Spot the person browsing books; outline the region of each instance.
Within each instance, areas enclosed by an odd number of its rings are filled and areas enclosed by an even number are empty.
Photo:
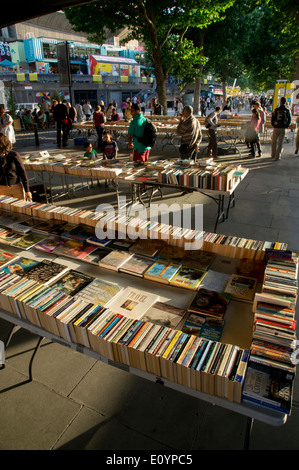
[[[193,107],[189,105],[185,105],[183,109],[181,118],[176,130],[177,134],[181,136],[181,140],[180,153],[187,159],[195,159],[196,154],[199,150],[199,146],[201,141],[202,136],[200,124],[193,114]]]
[[[133,161],[148,161],[150,151],[152,147],[146,147],[139,141],[137,137],[142,137],[143,135],[147,120],[141,111],[140,105],[134,103],[131,108],[131,113],[133,117],[132,121],[131,121],[129,126],[127,140],[128,138],[128,147],[133,149]]]
[[[89,142],[84,145],[85,151],[83,158],[83,159],[87,159],[94,160],[97,158],[97,152],[93,148],[91,143]]]
[[[116,141],[112,139],[111,131],[107,130],[106,129],[103,133],[103,156],[104,160],[112,160],[116,158],[117,156],[118,151],[118,147]],[[107,178],[105,181],[106,188],[109,184]],[[113,179],[111,181],[114,186],[116,184],[115,183]]]
[[[217,158],[217,147],[216,130],[219,126],[218,121],[218,116],[221,112],[221,108],[220,107],[216,107],[214,111],[207,116],[205,121],[205,125],[208,130],[209,139],[208,152],[208,157],[212,156],[213,158]]]

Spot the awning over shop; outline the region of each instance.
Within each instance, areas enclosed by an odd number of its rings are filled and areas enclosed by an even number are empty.
[[[132,75],[139,76],[140,72],[140,67],[137,61],[133,59],[117,56],[110,56],[98,55],[90,54],[88,60],[88,73],[91,75],[113,75],[117,76],[122,75]],[[125,70],[129,71],[129,67],[132,67],[132,73],[125,72]]]

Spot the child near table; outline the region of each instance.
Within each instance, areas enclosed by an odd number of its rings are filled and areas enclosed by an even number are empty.
[[[116,158],[117,156],[118,151],[118,147],[116,142],[112,137],[111,131],[107,130],[106,129],[103,133],[103,158],[106,160],[111,160]],[[114,186],[116,184],[112,178],[111,182]],[[109,184],[108,185],[108,180],[106,180],[105,184],[106,188]]]
[[[86,142],[88,143],[84,144],[85,152],[83,158],[83,160],[96,160],[97,158],[97,153],[90,142]],[[91,184],[93,187],[93,179],[91,179]],[[100,184],[98,178],[97,180],[97,184]]]
[[[85,144],[84,143],[85,152],[83,158],[83,159],[87,159],[94,160],[97,158],[97,152],[93,148],[91,143],[89,142]]]

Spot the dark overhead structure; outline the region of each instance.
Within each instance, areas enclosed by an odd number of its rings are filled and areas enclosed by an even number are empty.
[[[91,0],[30,0],[30,1],[21,3],[17,2],[10,4],[6,4],[4,11],[0,19],[0,29],[14,24],[51,13],[70,7],[80,5],[80,4],[91,3]]]

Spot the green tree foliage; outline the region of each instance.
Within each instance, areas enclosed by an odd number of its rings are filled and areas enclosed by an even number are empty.
[[[211,72],[224,84],[231,78],[236,78],[255,90],[263,90],[272,89],[278,79],[290,79],[296,69],[299,47],[299,30],[298,26],[299,10],[298,1],[290,0],[279,1],[275,0],[236,0],[233,6],[226,11],[225,20],[209,26],[205,35],[205,54],[208,58],[205,69],[206,72]]]
[[[218,20],[221,15],[235,0],[101,0],[77,7],[71,8],[64,12],[76,31],[82,31],[88,34],[90,41],[100,43],[104,42],[107,29],[113,33],[124,27],[128,27],[130,31],[128,39],[138,39],[144,43],[151,56],[157,84],[157,91],[159,100],[167,114],[165,81],[173,67],[179,67],[179,63],[191,70],[192,63],[199,63],[202,59],[199,49],[191,47],[191,43],[186,38],[186,34],[189,28],[205,28],[210,24]]]

